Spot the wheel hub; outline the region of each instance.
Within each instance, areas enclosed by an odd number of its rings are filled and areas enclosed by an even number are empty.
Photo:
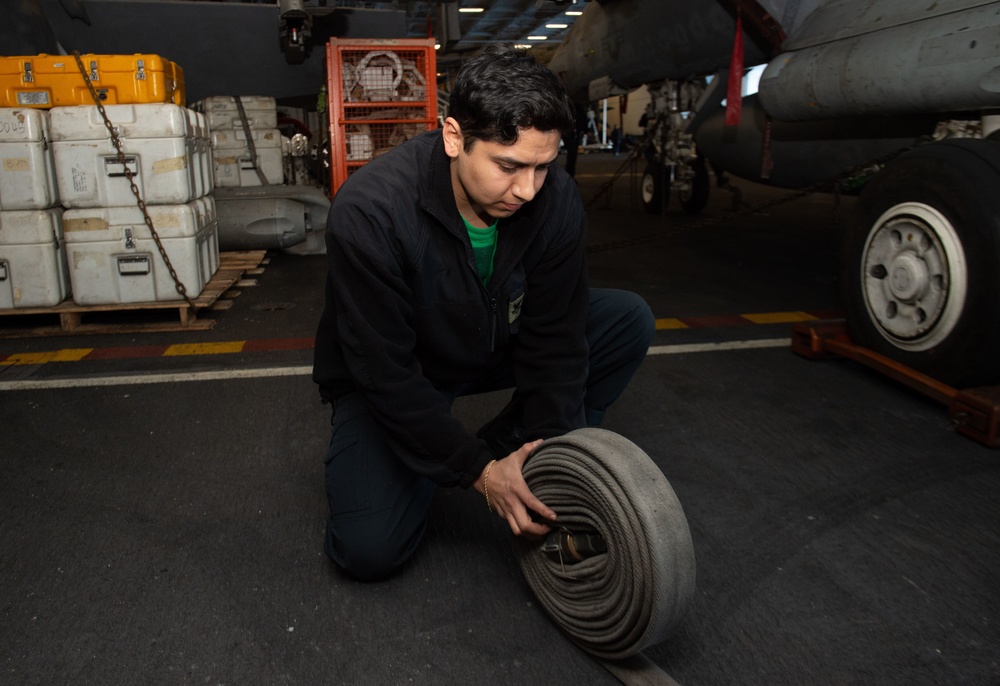
[[[646,203],[652,203],[655,193],[655,180],[652,174],[644,174],[641,185],[641,190],[642,200]]]
[[[906,252],[895,257],[888,271],[889,276],[888,285],[893,297],[899,300],[914,304],[926,293],[930,282],[929,269],[927,263],[917,255],[911,252]]]
[[[887,210],[873,226],[863,256],[863,283],[866,305],[870,316],[884,337],[899,348],[916,351],[929,349],[948,336],[956,325],[964,305],[967,282],[967,270],[960,240],[949,220],[934,208],[920,203],[903,203]]]

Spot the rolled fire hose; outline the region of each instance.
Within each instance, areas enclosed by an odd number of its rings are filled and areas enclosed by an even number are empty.
[[[627,439],[606,429],[586,428],[543,442],[524,466],[523,475],[533,493],[557,513],[559,530],[543,544],[517,537],[515,543],[522,572],[541,605],[574,642],[600,660],[621,679],[607,661],[625,661],[621,664],[634,664],[640,651],[669,637],[685,615],[693,599],[695,586],[695,563],[690,531],[680,503],[663,473],[643,450]]]

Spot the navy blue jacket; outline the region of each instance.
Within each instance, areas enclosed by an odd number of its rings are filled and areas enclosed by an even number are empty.
[[[588,361],[585,327],[588,304],[584,247],[586,218],[576,185],[564,170],[553,164],[539,193],[509,218],[500,219],[493,275],[485,288],[479,278],[468,234],[457,208],[440,130],[422,134],[372,161],[352,174],[336,193],[327,222],[328,271],[325,308],[316,337],[313,377],[326,401],[352,391],[361,391],[380,426],[409,454],[400,454],[410,467],[441,485],[471,485],[494,455],[451,414],[450,399],[508,359],[512,362],[525,440],[559,435],[583,425],[583,399]]]

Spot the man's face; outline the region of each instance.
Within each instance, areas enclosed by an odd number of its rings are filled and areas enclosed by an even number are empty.
[[[444,137],[446,151],[451,159],[451,178],[458,208],[463,217],[475,225],[487,226],[495,219],[510,216],[525,203],[533,199],[545,180],[548,168],[557,158],[561,136],[558,131],[543,132],[536,129],[521,129],[517,140],[512,146],[488,141],[476,140],[467,152],[464,147],[464,142],[458,122],[449,117],[445,122]]]

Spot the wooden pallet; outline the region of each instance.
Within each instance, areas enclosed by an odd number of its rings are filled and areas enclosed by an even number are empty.
[[[233,302],[225,297],[234,285],[246,286],[254,283],[243,278],[248,273],[259,273],[259,267],[265,259],[266,251],[220,252],[220,267],[197,297],[192,299],[193,306],[183,300],[86,306],[78,305],[69,299],[53,307],[8,309],[0,310],[0,338],[107,333],[130,333],[205,330],[215,327],[215,319],[197,317],[202,311],[228,309]],[[44,323],[54,317],[58,323]]]

